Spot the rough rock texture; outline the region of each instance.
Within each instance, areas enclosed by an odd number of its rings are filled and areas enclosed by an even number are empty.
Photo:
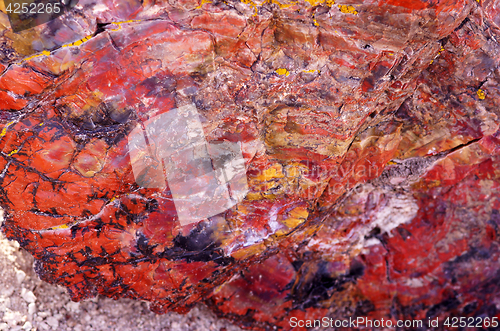
[[[196,302],[205,301],[219,314],[247,327],[259,329],[290,328],[290,317],[306,318],[364,316],[401,319],[455,316],[500,316],[498,258],[500,161],[499,157],[500,71],[500,1],[433,0],[341,1],[142,1],[80,1],[73,13],[16,35],[6,27],[1,31],[0,86],[1,201],[7,215],[2,230],[35,257],[37,274],[45,281],[66,286],[73,301],[89,298],[99,293],[114,298],[125,297],[150,301],[153,312],[188,311]],[[177,107],[195,104],[207,141],[239,143],[244,158],[249,191],[244,200],[225,212],[188,226],[180,226],[170,189],[140,188],[134,177],[127,137],[137,125]],[[0,23],[8,26],[5,14]]]
[[[152,313],[145,302],[129,299],[115,300],[101,296],[89,300],[78,302],[72,302],[63,287],[49,284],[40,280],[33,270],[33,257],[26,251],[20,248],[16,241],[9,241],[0,233],[0,331],[50,331],[101,331],[110,330],[133,331],[218,331],[222,330],[237,331],[242,329],[230,324],[228,320],[218,319],[206,306],[200,305],[194,308],[187,314],[182,315],[172,312],[162,315]]]

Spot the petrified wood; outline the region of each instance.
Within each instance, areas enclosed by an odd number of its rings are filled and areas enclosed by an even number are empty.
[[[6,217],[1,229],[35,257],[37,274],[47,282],[64,285],[74,301],[101,295],[148,300],[154,312],[185,311],[202,300],[220,315],[254,329],[291,328],[289,318],[344,318],[360,316],[398,320],[454,316],[500,316],[499,260],[500,110],[500,2],[495,0],[277,1],[85,1],[51,22],[14,34],[5,15],[1,16],[0,96],[1,202]],[[177,147],[163,163],[152,155],[168,145]],[[197,119],[189,125],[173,117],[175,111]],[[224,164],[234,170],[229,178],[216,170]],[[148,138],[163,128],[161,144]],[[165,182],[162,173],[176,174]],[[169,119],[163,127],[154,120]],[[203,181],[188,182],[190,175]]]

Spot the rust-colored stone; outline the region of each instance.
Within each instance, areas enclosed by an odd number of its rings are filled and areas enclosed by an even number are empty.
[[[35,257],[37,274],[46,281],[66,286],[73,301],[89,298],[98,293],[115,298],[126,297],[151,301],[151,309],[158,313],[174,310],[182,312],[204,300],[217,313],[251,329],[291,328],[290,319],[345,318],[352,316],[392,319],[425,319],[429,317],[498,315],[498,220],[499,119],[500,99],[498,1],[359,1],[355,4],[326,1],[219,1],[131,2],[102,1],[98,6],[82,0],[77,7],[84,15],[70,14],[16,35],[6,27],[1,29],[0,123],[1,202],[6,214],[2,229],[9,238],[16,240]],[[223,200],[223,191],[201,192],[212,183],[205,166],[221,181],[218,164],[239,153],[244,176],[234,171],[228,196],[246,195],[225,211],[185,225],[180,218],[178,198],[205,202],[200,210]],[[165,122],[168,133],[159,140],[151,139],[154,120],[167,117],[186,106],[200,114],[183,135],[183,129]],[[155,157],[175,143],[183,147],[160,161]],[[163,177],[175,172],[180,176],[168,186]],[[207,143],[184,150],[193,138]]]

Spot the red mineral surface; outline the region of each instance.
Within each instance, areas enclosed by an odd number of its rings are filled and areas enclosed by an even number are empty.
[[[422,320],[424,329],[437,317],[443,330],[446,318],[467,317],[487,328],[500,316],[500,211],[500,0],[395,0],[143,1],[82,0],[74,9],[47,23],[16,33],[10,28],[4,7],[0,17],[0,164],[0,203],[6,214],[1,230],[35,257],[35,269],[42,280],[65,286],[74,302],[100,294],[117,299],[124,297],[149,301],[153,312],[186,312],[198,302],[205,302],[213,311],[243,327],[258,330],[306,330],[308,321],[366,319],[391,321]]]

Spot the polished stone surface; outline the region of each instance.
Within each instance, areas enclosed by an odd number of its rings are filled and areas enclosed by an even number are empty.
[[[43,280],[66,286],[73,300],[87,299],[99,293],[113,298],[126,297],[150,301],[153,312],[186,311],[195,303],[203,300],[218,314],[246,327],[258,329],[290,328],[290,317],[305,318],[364,316],[389,319],[498,315],[498,222],[500,79],[500,28],[498,18],[500,4],[497,0],[461,1],[276,1],[99,1],[80,1],[73,13],[15,35],[7,26],[6,15],[1,16],[0,95],[1,203],[7,214],[2,230],[37,258],[36,270]],[[183,107],[195,107],[198,117],[184,122],[172,114]],[[156,119],[169,119],[164,125],[154,124]],[[150,128],[166,130],[157,136]]]

